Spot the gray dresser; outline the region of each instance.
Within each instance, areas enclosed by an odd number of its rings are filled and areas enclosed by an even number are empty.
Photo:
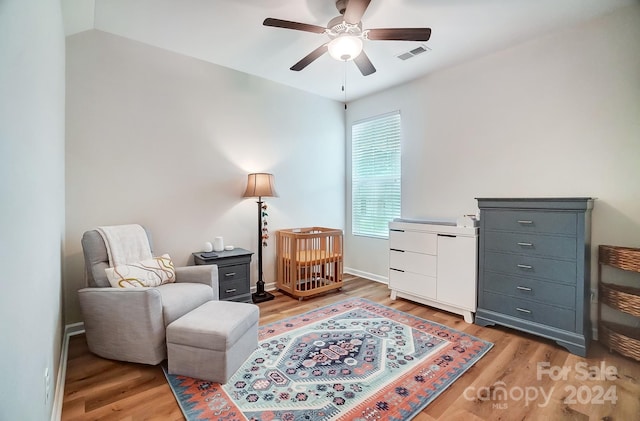
[[[478,302],[475,323],[484,326],[498,324],[545,337],[554,340],[574,354],[586,356],[588,343],[591,339],[590,310],[590,215],[593,204],[592,198],[478,198],[480,217],[479,271]]]

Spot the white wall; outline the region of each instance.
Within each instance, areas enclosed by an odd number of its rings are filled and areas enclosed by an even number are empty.
[[[638,4],[586,24],[549,34],[522,45],[444,70],[408,84],[350,103],[347,113],[347,128],[356,120],[397,109],[401,110],[403,137],[402,213],[404,217],[452,217],[477,211],[476,197],[589,196],[597,198],[592,216],[592,282],[596,280],[596,254],[599,243],[640,247],[640,35],[640,8]],[[352,237],[350,219],[347,215],[345,266],[386,279],[388,267],[387,241]],[[429,60],[428,54],[416,60]]]
[[[65,267],[66,314],[70,322],[81,320],[76,291],[84,286],[80,239],[84,231],[101,225],[140,223],[149,228],[153,236],[155,252],[168,252],[178,266],[192,262],[191,253],[202,249],[202,244],[222,235],[226,243],[257,252],[257,205],[255,199],[242,199],[248,172],[264,171],[274,173],[278,198],[267,198],[269,230],[309,226],[344,227],[345,167],[344,111],[342,104],[242,73],[99,31],[93,30],[67,37],[67,242],[64,255]],[[275,281],[275,239],[273,235],[262,256],[266,286]],[[257,258],[255,254],[252,263],[252,285],[257,279]]]
[[[59,0],[8,0],[0,2],[0,262],[2,268],[0,302],[0,420],[44,420],[51,417],[57,367],[59,362],[63,321],[62,314],[61,254],[64,231],[64,38]],[[45,399],[46,390],[44,372],[49,368],[49,400]]]

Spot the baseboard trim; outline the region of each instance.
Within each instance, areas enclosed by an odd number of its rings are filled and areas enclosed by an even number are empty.
[[[358,276],[367,279],[388,285],[388,277],[377,275],[372,273],[366,272],[351,268],[344,268],[344,272],[349,274]]]
[[[51,414],[51,421],[60,421],[62,412],[66,374],[68,356],[69,338],[72,336],[79,334],[84,333],[84,323],[82,322],[70,324],[65,326],[63,337],[63,341],[57,375],[53,406]]]
[[[267,283],[265,281],[265,291],[272,291],[277,289],[276,284],[275,282],[271,282]],[[256,291],[256,286],[254,285],[255,286],[251,286],[250,291],[251,293],[255,293]]]

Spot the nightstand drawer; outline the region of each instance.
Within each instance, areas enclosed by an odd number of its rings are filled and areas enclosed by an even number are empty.
[[[527,300],[487,292],[483,292],[482,297],[482,308],[493,311],[520,319],[529,321],[570,331],[575,331],[575,311],[570,309],[565,309]]]
[[[237,279],[232,281],[227,281],[220,283],[219,294],[220,295],[219,299],[223,300],[235,297],[239,295],[245,294],[249,294],[249,285],[246,279]]]
[[[486,230],[497,230],[536,233],[546,233],[572,235],[575,236],[577,232],[577,217],[575,213],[532,211],[508,210],[483,210],[484,226]]]
[[[484,232],[484,245],[487,251],[500,251],[523,254],[532,256],[547,257],[569,260],[575,260],[577,253],[577,240],[573,237],[563,237],[522,233],[491,231]]]
[[[484,282],[484,291],[488,291],[502,294],[517,298],[522,298],[547,304],[560,306],[575,310],[576,291],[574,286],[559,284],[551,284],[547,282],[531,279],[517,277],[494,273],[487,273]]]
[[[572,285],[576,284],[577,271],[575,262],[556,260],[512,254],[492,252],[487,251],[484,255],[484,269],[490,271],[499,272],[505,274],[525,277],[542,278],[553,282],[557,282]]]
[[[243,264],[239,265],[219,266],[219,282],[221,283],[228,282],[240,279],[241,280],[246,280],[247,276],[247,265]]]

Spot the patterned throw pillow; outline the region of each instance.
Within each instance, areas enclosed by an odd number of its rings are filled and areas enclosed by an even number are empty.
[[[152,287],[158,286],[167,283],[171,283],[175,281],[175,269],[169,254],[165,254],[160,257],[155,257],[152,259],[133,264],[122,265],[112,268],[106,268],[105,271],[108,279],[112,287],[121,288]]]

